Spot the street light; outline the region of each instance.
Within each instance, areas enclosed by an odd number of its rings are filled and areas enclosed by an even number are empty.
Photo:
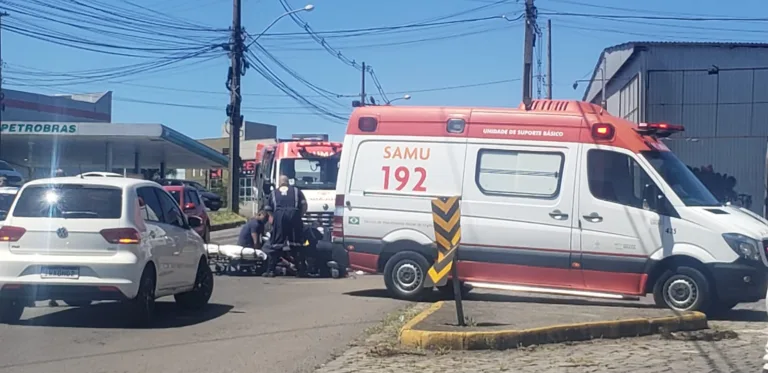
[[[401,97],[396,98],[387,102],[386,105],[391,105],[391,103],[400,100],[409,100],[411,99],[411,95],[407,94]]]
[[[307,4],[306,6],[289,11],[284,13],[278,17],[273,20],[263,31],[253,37],[251,42],[246,46],[249,47],[254,44],[257,40],[265,34],[279,21],[283,18],[290,15],[301,12],[311,12],[315,8],[313,4]]]

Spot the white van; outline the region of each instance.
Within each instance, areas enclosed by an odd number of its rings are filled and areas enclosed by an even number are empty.
[[[458,253],[460,279],[471,286],[634,300],[652,292],[657,304],[677,310],[723,311],[740,303],[762,300],[766,293],[768,223],[759,216],[722,204],[659,139],[684,130],[681,126],[662,124],[635,124],[608,114],[595,105],[576,101],[534,101],[532,109],[369,106],[355,109],[349,121],[337,184],[337,196],[333,232],[334,242],[346,248],[352,269],[383,273],[387,289],[397,298],[420,299],[425,293],[424,276],[436,256],[430,199],[440,196],[460,195],[462,241]]]

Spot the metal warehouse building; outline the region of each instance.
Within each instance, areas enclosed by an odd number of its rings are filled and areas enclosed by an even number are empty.
[[[631,42],[610,47],[602,52],[584,96],[584,100],[599,104],[604,101],[609,113],[636,122],[663,122],[685,125],[686,131],[664,141],[688,166],[695,168],[711,166],[715,172],[735,177],[737,182],[735,189],[739,195],[739,203],[760,214],[765,213],[768,142],[768,44],[732,43]]]

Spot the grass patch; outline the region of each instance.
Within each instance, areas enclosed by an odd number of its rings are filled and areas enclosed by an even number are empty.
[[[230,211],[209,211],[208,215],[211,221],[211,225],[213,226],[231,223],[240,222],[245,222],[246,218]]]
[[[402,327],[414,317],[429,306],[428,304],[411,304],[390,314],[379,324],[366,330],[365,334],[369,336],[368,341],[369,348],[367,352],[369,356],[378,357],[386,357],[400,355],[425,355],[425,351],[417,351],[402,349],[399,345],[399,334]]]

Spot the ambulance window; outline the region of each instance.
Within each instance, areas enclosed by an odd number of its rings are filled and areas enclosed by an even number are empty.
[[[476,182],[482,193],[537,198],[552,198],[558,195],[562,177],[562,170],[564,162],[564,154],[556,152],[533,152],[481,149],[478,155]]]
[[[587,161],[589,186],[591,194],[595,197],[602,200],[636,208],[643,208],[643,197],[645,185],[654,184],[648,175],[633,158],[625,154],[606,150],[593,149],[588,152]]]

